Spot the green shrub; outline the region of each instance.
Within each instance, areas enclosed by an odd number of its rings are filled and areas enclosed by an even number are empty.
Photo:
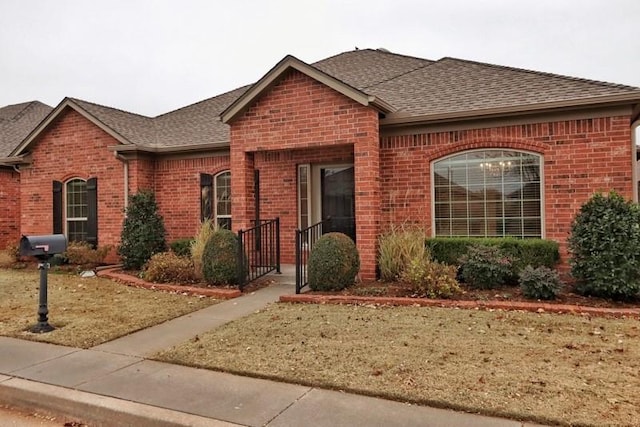
[[[541,266],[534,269],[532,266],[527,266],[520,272],[519,283],[524,296],[531,299],[537,299],[548,300],[555,299],[561,290],[562,286],[557,272],[546,267]]]
[[[450,298],[457,294],[461,291],[456,278],[457,267],[432,261],[427,257],[418,257],[411,260],[407,268],[403,274],[403,280],[411,284],[413,292],[418,296],[422,296],[430,298]]]
[[[202,279],[203,277],[203,257],[204,249],[211,236],[218,228],[216,223],[209,219],[206,219],[201,225],[195,237],[190,249],[191,258],[194,265],[195,274],[197,278]]]
[[[513,267],[512,276],[517,277],[519,271],[528,265],[535,267],[544,266],[553,269],[560,259],[558,242],[542,239],[491,238],[446,237],[444,238],[431,238],[427,240],[427,245],[434,260],[451,265],[459,265],[461,257],[467,254],[469,247],[476,245],[493,246],[499,247],[505,255],[513,259]]]
[[[193,266],[190,259],[178,255],[172,252],[161,252],[153,255],[143,268],[143,278],[148,281],[159,283],[173,283],[184,284],[196,282]]]
[[[576,290],[582,294],[593,295],[617,299],[626,299],[637,297],[640,290],[640,209],[637,204],[627,201],[617,193],[611,192],[608,196],[598,193],[583,205],[572,223],[571,234],[568,240],[571,257],[570,262],[572,275],[577,281]]]
[[[90,243],[86,242],[70,242],[67,247],[66,251],[62,255],[61,263],[67,263],[80,266],[93,267],[104,264],[104,260],[113,247],[111,245],[107,245],[94,249]]]
[[[425,243],[426,239],[426,235],[425,231],[418,228],[413,228],[405,226],[393,226],[388,232],[380,236],[379,241],[379,246],[378,263],[381,279],[387,281],[393,281],[401,278],[403,274],[412,260],[418,258],[424,258],[429,256]]]
[[[343,233],[326,233],[317,240],[310,253],[308,263],[308,276],[310,289],[316,291],[332,291],[341,290],[353,284],[360,267],[360,260],[358,251],[353,241]]]
[[[144,190],[130,197],[123,228],[121,235],[121,243],[117,253],[122,257],[124,269],[139,269],[150,259],[152,255],[166,250],[165,231],[163,220],[159,214],[154,194],[149,191]]]
[[[476,245],[468,248],[467,254],[461,258],[462,266],[462,276],[464,280],[469,286],[479,289],[493,289],[505,285],[512,275],[512,261],[499,247],[495,246]]]
[[[190,257],[191,253],[191,247],[195,239],[189,238],[183,238],[177,240],[170,243],[170,248],[172,252],[179,256],[184,257]]]
[[[203,276],[207,283],[213,285],[229,285],[238,284],[238,263],[239,237],[230,230],[220,229],[212,233],[204,248],[202,259],[203,269],[202,268]]]

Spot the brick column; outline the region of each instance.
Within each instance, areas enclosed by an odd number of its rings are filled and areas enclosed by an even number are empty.
[[[380,151],[379,146],[379,137],[377,121],[377,117],[368,117],[370,123],[367,127],[367,137],[359,139],[354,146],[355,189],[356,233],[357,244],[361,260],[360,278],[364,280],[374,280],[377,261],[377,240],[380,229],[381,211]]]
[[[234,149],[234,145],[232,142],[230,153],[231,190],[232,202],[231,200],[232,220],[232,227],[234,231],[242,229],[246,229],[250,227],[250,220],[254,219],[255,213],[254,186],[254,154],[245,152],[241,149]]]

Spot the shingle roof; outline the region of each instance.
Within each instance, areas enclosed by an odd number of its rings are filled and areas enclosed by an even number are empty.
[[[153,118],[77,99],[69,99],[130,143],[145,148],[175,147],[205,144],[228,143],[229,139],[229,127],[219,120],[220,113],[250,87],[245,86],[234,90]]]
[[[322,60],[312,64],[316,68],[349,85],[364,91],[370,87],[398,77],[412,71],[434,63],[430,60],[395,54],[382,50],[363,49],[342,53]]]
[[[33,101],[7,106],[0,108],[0,158],[9,156],[12,150],[19,145],[36,126],[40,122],[52,111],[51,107],[38,101]]]
[[[573,104],[596,103],[617,96],[623,96],[634,102],[640,102],[640,88],[475,62],[452,58],[445,58],[435,61],[396,54],[383,50],[362,49],[343,53],[318,61],[310,66],[365,94],[375,96],[397,111],[388,116],[400,121],[442,115],[461,117],[480,112],[503,108],[524,111],[555,102],[563,103],[568,106]],[[174,148],[179,149],[207,144],[226,144],[229,140],[229,127],[220,120],[221,113],[249,89],[249,85],[222,94],[168,113],[152,118],[76,99],[69,99],[119,136],[120,140],[145,148]],[[0,109],[0,128],[5,136],[0,141],[0,157],[9,153],[29,132],[4,131],[5,123],[22,111],[31,108],[42,113],[31,127],[44,117],[43,104],[37,103],[38,107],[26,103]]]
[[[576,102],[580,100],[601,98],[619,95],[636,95],[640,101],[640,89],[629,86],[608,83],[475,62],[451,58],[444,58],[434,63],[368,88],[368,93],[381,97],[409,116],[422,115],[451,114],[503,107],[519,107],[526,108],[533,105],[557,102]]]

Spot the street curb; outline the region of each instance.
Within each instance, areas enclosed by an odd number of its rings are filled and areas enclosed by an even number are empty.
[[[190,414],[124,400],[17,378],[13,378],[0,382],[0,401],[4,406],[21,410],[49,415],[59,420],[86,423],[92,427],[180,427],[184,426],[203,427],[231,427],[239,425]]]
[[[415,306],[472,309],[496,309],[516,311],[526,311],[540,313],[548,312],[562,314],[582,314],[600,317],[617,317],[640,318],[640,309],[610,308],[589,307],[585,306],[529,302],[511,301],[468,301],[399,297],[375,297],[332,295],[320,295],[299,294],[295,295],[284,295],[280,297],[279,302],[326,304],[368,304],[398,306]]]
[[[216,289],[177,285],[163,284],[147,282],[139,278],[119,272],[114,269],[107,269],[96,272],[98,276],[108,278],[131,286],[153,290],[157,290],[180,293],[182,294],[211,297],[221,299],[232,299],[241,296],[242,292],[236,289]]]

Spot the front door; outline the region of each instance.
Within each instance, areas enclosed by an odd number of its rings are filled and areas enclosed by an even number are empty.
[[[355,241],[356,236],[355,229],[355,195],[354,166],[332,166],[330,167],[320,167],[321,207],[321,214],[322,220],[330,218],[330,225],[325,232],[340,232],[346,234]]]

